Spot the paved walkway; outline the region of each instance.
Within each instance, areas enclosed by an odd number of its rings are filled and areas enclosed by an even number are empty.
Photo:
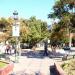
[[[13,75],[50,75],[50,66],[55,64],[53,63],[58,61],[61,62],[61,59],[57,58],[58,59],[53,58],[55,59],[52,58],[52,59],[48,57],[42,57],[43,55],[42,56],[43,52],[41,51],[33,51],[29,50],[29,52],[27,49],[27,53],[25,50],[22,54],[22,56],[20,56],[18,60],[20,62],[14,63]],[[10,56],[10,60],[14,61],[15,60],[15,56]]]
[[[25,56],[20,56],[19,58],[19,62],[18,63],[14,63],[14,68],[13,73],[16,75],[26,75],[24,74],[29,75],[50,75],[50,66],[54,64],[55,61],[56,63],[56,60],[54,59],[50,59],[49,57],[41,58],[28,58]],[[15,60],[13,56],[12,59],[13,60]]]
[[[57,61],[61,62],[61,59],[57,58],[56,60],[56,58],[52,58],[52,59],[48,57],[46,57],[42,58],[42,51],[38,51],[34,53],[34,52],[29,49],[30,50],[26,50],[29,52],[25,52],[21,54],[23,55],[19,57],[19,62],[18,63],[14,63],[14,67],[13,71],[14,75],[50,75],[50,66],[54,64],[54,62],[59,62]],[[14,61],[15,60],[15,56],[10,56],[10,60]],[[41,50],[43,50],[42,47]],[[37,48],[37,50],[38,50],[38,49]]]

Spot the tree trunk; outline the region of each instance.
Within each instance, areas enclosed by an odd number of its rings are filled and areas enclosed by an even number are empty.
[[[35,45],[34,47],[33,45],[32,50],[35,51],[36,49]]]

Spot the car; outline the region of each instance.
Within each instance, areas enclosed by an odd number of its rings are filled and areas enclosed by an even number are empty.
[[[68,46],[64,46],[63,49],[66,50],[70,50],[70,47]]]

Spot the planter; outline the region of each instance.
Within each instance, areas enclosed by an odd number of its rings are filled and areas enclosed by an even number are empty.
[[[0,68],[0,75],[8,75],[13,71],[13,67],[14,67],[13,63],[9,63],[4,61],[0,61],[1,62],[5,64],[6,64],[6,65]]]
[[[57,75],[66,75],[65,71],[64,71],[58,63],[54,63],[55,69],[57,71]]]

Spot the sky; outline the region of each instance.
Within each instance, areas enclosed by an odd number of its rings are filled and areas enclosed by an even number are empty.
[[[47,22],[48,24],[49,25],[50,25],[52,21],[49,19],[48,20],[48,15],[51,11],[52,13],[52,8],[54,4],[55,0],[0,0],[0,17],[4,17],[8,18],[8,17],[12,16],[14,11],[17,10],[18,14],[19,17],[22,18],[28,19],[32,16],[36,16],[37,19],[40,19]]]

